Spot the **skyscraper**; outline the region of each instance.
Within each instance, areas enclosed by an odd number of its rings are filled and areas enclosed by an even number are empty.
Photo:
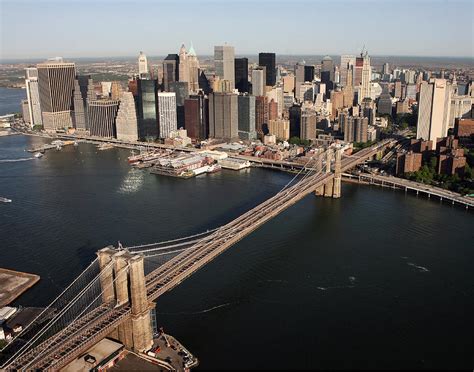
[[[38,76],[38,70],[35,68],[25,68],[25,81],[27,97],[28,105],[28,110],[27,114],[29,122],[32,127],[36,125],[42,126],[43,125],[42,121],[40,101],[39,95]]]
[[[245,140],[251,140],[256,139],[255,112],[255,96],[249,95],[238,95],[238,134],[240,139]]]
[[[255,111],[255,123],[257,135],[262,141],[264,135],[268,133],[268,100],[266,96],[256,96]]]
[[[168,54],[168,55],[163,62],[163,85],[165,91],[169,91],[169,83],[179,81],[179,56],[176,54]]]
[[[300,137],[301,139],[314,141],[316,138],[316,132],[317,116],[315,111],[311,109],[304,109],[301,113],[301,118]]]
[[[95,96],[93,81],[89,75],[78,75],[75,80],[74,87],[74,126],[76,130],[83,131],[89,130],[88,116],[88,112],[87,108],[88,102],[96,99],[96,94]]]
[[[354,138],[355,142],[363,143],[367,142],[368,138],[368,118],[362,117],[355,117],[354,120]]]
[[[300,90],[300,85],[305,82],[305,61],[300,61],[302,62],[298,62],[295,66],[294,89],[295,99],[298,95]]]
[[[138,136],[140,140],[153,141],[158,138],[158,116],[157,97],[158,85],[156,80],[151,80],[137,79],[137,106],[138,128]]]
[[[188,65],[189,73],[188,71],[189,85],[189,92],[196,94],[199,90],[199,71],[200,67],[198,58],[196,53],[192,44],[187,56],[188,61]]]
[[[264,96],[265,94],[265,69],[260,67],[258,67],[252,70],[252,94],[255,96]]]
[[[264,66],[266,69],[266,76],[265,85],[268,86],[274,86],[276,83],[276,60],[275,53],[269,53],[265,52],[263,53],[259,53],[259,64],[260,66]]]
[[[209,137],[229,140],[238,138],[238,95],[231,93],[219,92],[209,94]]]
[[[138,126],[135,103],[133,95],[131,92],[124,92],[121,97],[119,108],[117,113],[116,122],[116,135],[117,139],[125,141],[138,141]]]
[[[182,82],[189,82],[189,69],[187,57],[187,52],[184,44],[182,44],[179,53],[179,81]]]
[[[312,82],[314,79],[315,71],[315,67],[312,65],[305,65],[304,68],[304,81],[308,82]]]
[[[328,90],[328,92],[333,89],[334,79],[334,66],[332,58],[329,56],[325,56],[322,61],[321,64],[321,82],[325,84]]]
[[[87,110],[88,116],[90,135],[95,136],[109,138],[116,138],[116,123],[115,123],[119,102],[118,100],[104,99],[97,99],[88,102]]]
[[[214,55],[216,76],[217,76],[221,79],[230,81],[231,86],[232,90],[235,86],[235,57],[234,46],[225,45],[223,46],[214,46]]]
[[[432,150],[436,149],[436,142],[437,138],[446,137],[449,126],[449,122],[451,101],[451,85],[444,79],[430,79],[430,82],[422,82],[420,89],[417,129],[417,139],[422,139],[426,141],[432,141]]]
[[[159,137],[163,139],[165,138],[169,138],[171,131],[176,131],[177,129],[176,100],[176,93],[172,92],[161,92],[157,93],[158,109]]]
[[[372,73],[370,62],[370,57],[369,57],[367,52],[366,51],[364,55],[361,54],[363,61],[361,73],[361,80],[360,95],[358,96],[359,104],[361,103],[363,99],[370,97],[371,97],[371,71]]]
[[[169,91],[176,93],[176,99],[177,123],[178,127],[184,127],[185,123],[184,110],[184,105],[185,99],[189,98],[189,86],[188,82],[173,82],[169,84]]]
[[[56,60],[43,63],[37,65],[38,73],[38,80],[40,104],[42,112],[43,126],[45,130],[53,131],[57,129],[68,128],[72,127],[73,89],[74,91],[75,69],[75,63],[64,63],[61,58]]]
[[[351,55],[342,55],[341,58],[340,67],[339,72],[340,70],[340,83],[343,87],[344,86],[348,85],[348,70],[352,68],[355,64],[355,56]],[[350,85],[352,85],[352,80],[351,78]]]
[[[187,133],[189,137],[195,139],[204,140],[208,138],[209,132],[209,103],[208,98],[201,94],[197,95],[193,95],[186,99],[184,103],[185,121],[185,126]]]
[[[143,79],[144,78],[147,76],[148,72],[148,67],[147,58],[145,54],[141,51],[140,52],[138,59],[138,65],[139,77]]]
[[[249,92],[248,69],[248,59],[246,58],[236,58],[235,61],[235,88],[236,88],[242,93],[247,93]]]

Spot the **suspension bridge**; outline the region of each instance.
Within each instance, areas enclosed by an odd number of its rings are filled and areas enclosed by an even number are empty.
[[[292,205],[311,193],[337,198],[341,196],[341,179],[342,173],[380,153],[387,147],[394,144],[394,140],[386,139],[351,156],[343,156],[341,149],[332,148],[316,153],[299,172],[277,194],[223,226],[187,237],[156,243],[126,247],[106,247],[97,252],[97,258],[60,294],[50,303],[31,325],[25,328],[7,348],[8,358],[1,368],[8,370],[58,370],[75,359],[96,343],[107,336],[119,340],[128,348],[137,352],[144,352],[152,346],[153,338],[150,322],[150,311],[159,297],[172,289],[234,244]]]

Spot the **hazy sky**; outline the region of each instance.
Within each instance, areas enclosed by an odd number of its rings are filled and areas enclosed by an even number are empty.
[[[365,45],[371,55],[463,56],[474,57],[474,0],[252,0],[222,0],[218,1],[198,0],[153,1],[149,0],[124,1],[110,0],[57,0],[53,1],[33,0],[0,0],[1,26],[1,58],[43,58],[55,56],[76,57],[126,56],[137,55],[140,50],[151,56],[177,52],[182,41],[187,45],[192,41],[198,55],[212,54],[214,45],[226,43],[236,46],[236,54],[254,54],[260,51],[271,51],[281,54],[355,54]]]

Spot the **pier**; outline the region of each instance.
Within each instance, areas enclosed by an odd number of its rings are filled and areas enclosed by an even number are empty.
[[[1,268],[0,269],[0,308],[7,305],[12,302],[22,294],[38,282],[41,279],[38,275],[22,272]]]

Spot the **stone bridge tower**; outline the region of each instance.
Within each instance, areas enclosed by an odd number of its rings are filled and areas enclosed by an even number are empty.
[[[109,336],[119,340],[128,348],[140,352],[148,350],[153,345],[153,334],[151,326],[150,311],[155,305],[149,302],[147,297],[145,276],[144,271],[144,258],[142,255],[132,254],[126,251],[116,251],[110,246],[100,250],[97,252],[101,274],[101,280],[102,296],[103,302],[115,306],[131,306],[131,317],[117,327]]]

